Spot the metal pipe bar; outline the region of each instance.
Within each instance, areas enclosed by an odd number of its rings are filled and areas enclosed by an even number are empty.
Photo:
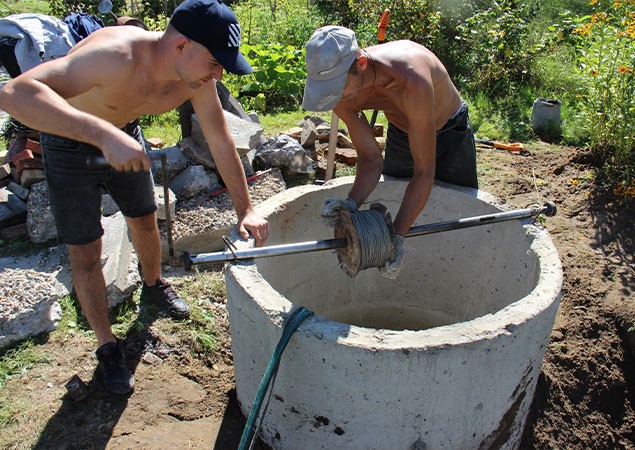
[[[185,270],[190,271],[193,264],[198,264],[278,256],[343,248],[347,246],[347,239],[343,238],[322,240],[243,249],[231,249],[220,252],[191,255],[186,251],[183,256]],[[449,221],[427,224],[410,228],[408,233],[404,237],[411,237],[491,224],[494,223],[536,217],[541,214],[551,217],[557,213],[555,204],[548,202],[542,206],[538,205],[529,208],[505,212],[472,217]]]
[[[404,237],[411,237],[424,235],[447,231],[460,229],[506,221],[536,217],[542,213],[551,218],[556,212],[556,208],[555,204],[548,202],[542,206],[538,205],[524,209],[465,218],[456,220],[440,222],[411,227],[408,232]]]
[[[342,238],[332,239],[269,246],[244,249],[234,249],[211,253],[205,253],[192,255],[185,251],[183,257],[185,270],[189,272],[192,264],[197,264],[250,259],[274,256],[279,256],[343,248],[347,246],[347,239]]]

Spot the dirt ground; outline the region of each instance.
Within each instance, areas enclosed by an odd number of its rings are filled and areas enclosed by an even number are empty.
[[[528,154],[520,155],[492,149],[479,149],[479,175],[481,188],[499,197],[514,208],[523,208],[532,202],[555,201],[559,213],[546,223],[564,266],[564,288],[559,316],[547,350],[534,401],[522,443],[521,449],[635,449],[635,348],[629,346],[626,330],[635,323],[633,292],[635,285],[634,238],[635,207],[619,206],[614,196],[597,188],[588,156],[578,149],[536,144],[528,147]],[[195,357],[180,345],[179,337],[166,332],[161,317],[149,324],[143,334],[127,343],[128,356],[135,367],[136,389],[129,398],[113,398],[101,393],[94,373],[93,342],[91,336],[50,339],[43,343],[52,363],[38,365],[23,379],[10,383],[21,383],[20,396],[37,405],[39,418],[45,420],[45,428],[34,427],[36,449],[124,449],[209,448],[226,450],[237,448],[245,421],[240,412],[234,389],[231,346],[224,299],[211,298],[210,303],[217,320],[221,347],[212,358],[204,361]],[[89,392],[84,400],[74,401],[65,395],[64,383],[75,373],[88,382]],[[175,271],[166,275],[178,285],[181,273]],[[162,359],[154,362],[143,357],[150,351]],[[13,444],[15,448],[33,447]]]

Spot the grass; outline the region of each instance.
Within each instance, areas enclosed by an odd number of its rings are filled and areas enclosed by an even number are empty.
[[[48,14],[50,11],[49,0],[0,0],[0,15],[3,17],[9,15],[23,13],[31,13]]]
[[[161,139],[164,143],[165,147],[173,146],[180,140],[182,136],[178,113],[176,109],[175,109],[165,113],[157,115],[151,115],[143,116],[141,122],[143,129],[144,135],[146,139],[155,138]]]
[[[42,355],[38,349],[34,340],[30,339],[20,343],[16,346],[5,351],[0,358],[0,387],[3,387],[7,379],[11,377],[25,375],[36,363],[48,362],[47,356]]]

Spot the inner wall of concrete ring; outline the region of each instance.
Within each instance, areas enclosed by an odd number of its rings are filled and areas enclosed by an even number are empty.
[[[561,296],[562,270],[558,254],[547,232],[524,219],[406,239],[407,261],[395,282],[382,277],[377,269],[366,269],[351,279],[339,267],[334,250],[265,258],[230,264],[226,272],[228,302],[238,401],[247,417],[265,369],[282,333],[283,321],[293,307],[304,306],[316,313],[299,326],[284,352],[260,435],[273,449],[513,449],[518,447]],[[345,197],[353,180],[349,176],[319,186],[303,186],[287,190],[260,205],[257,210],[269,218],[271,234],[267,246],[333,238],[332,231],[321,224],[318,212],[324,197]],[[437,183],[416,225],[500,212],[503,208],[487,193]],[[407,182],[382,181],[364,207],[373,202],[383,203],[395,218]]]

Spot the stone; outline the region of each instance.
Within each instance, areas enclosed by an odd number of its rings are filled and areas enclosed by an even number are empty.
[[[22,200],[26,202],[28,198],[30,191],[26,188],[12,181],[10,181],[7,186],[8,189],[16,195]]]
[[[164,147],[165,143],[162,138],[153,137],[145,140],[149,143],[152,148],[157,148],[161,149]]]
[[[157,219],[162,220],[167,220],[165,206],[165,194],[164,187],[160,185],[155,185],[154,189],[155,197],[155,202],[157,205],[157,209],[156,213]],[[173,191],[168,188],[169,204],[169,211],[171,219],[174,220],[176,213],[176,204],[177,198]]]
[[[257,147],[261,142],[260,138],[263,130],[262,126],[249,120],[244,119],[226,111],[223,111],[226,123],[234,142],[237,151],[241,157],[252,149]],[[209,146],[203,134],[199,120],[196,114],[192,114],[192,137],[203,149]],[[210,147],[213,148],[213,143]]]
[[[250,114],[247,114],[242,107],[240,103],[230,92],[224,84],[220,81],[216,81],[217,93],[222,106],[223,110],[233,114],[239,117],[247,120],[251,120]]]
[[[211,192],[222,188],[218,180],[217,174],[208,174],[202,165],[197,165],[189,167],[173,179],[169,186],[170,188],[178,198],[191,198],[203,192]]]
[[[305,121],[305,125],[302,129],[302,132],[300,138],[300,144],[304,147],[313,146],[316,140],[318,140],[319,135],[316,128],[314,123],[310,121]]]
[[[120,210],[119,207],[114,200],[109,194],[102,194],[101,211],[102,215],[107,217],[116,214]]]
[[[24,188],[29,188],[33,185],[40,182],[45,181],[45,172],[41,169],[24,169],[21,174],[19,180],[20,178],[20,183]]]
[[[141,280],[138,269],[138,260],[129,237],[127,224],[123,215],[120,212],[112,216],[102,218],[102,225],[104,232],[102,239],[102,250],[101,263],[106,283],[108,298],[108,306],[113,307],[130,298],[134,292],[141,284]]]
[[[9,241],[18,239],[23,240],[27,240],[29,237],[27,226],[25,221],[17,224],[8,226],[0,229],[0,240],[5,241]]]
[[[166,155],[166,170],[168,182],[181,172],[187,168],[191,163],[190,159],[186,157],[179,146],[173,146],[162,149],[162,153]],[[154,179],[157,184],[163,184],[163,169],[161,159],[152,161],[152,171]],[[209,159],[211,162],[211,157]]]
[[[301,140],[301,137],[305,127],[296,126],[286,130],[281,133],[282,134],[289,136],[299,141]],[[312,127],[315,128],[314,124]]]
[[[8,189],[5,187],[0,190],[0,227],[10,226],[25,221],[27,214],[27,206],[25,202]]]
[[[63,296],[69,294],[72,287],[70,272],[63,267],[67,261],[67,254],[65,249],[54,247],[29,256],[0,258],[0,295],[3,300],[0,304],[0,348],[10,345],[15,342],[46,332],[50,332],[56,328],[62,315],[59,299]]]
[[[193,137],[188,137],[183,139],[177,143],[184,155],[196,163],[210,169],[216,169],[216,165],[208,149],[205,147],[197,143]]]
[[[59,299],[72,291],[73,285],[66,245],[58,245],[27,256],[19,256],[0,258],[0,336],[0,348],[10,345],[15,342],[55,329],[61,318]],[[120,212],[110,217],[104,217],[101,222],[105,232],[102,242],[101,264],[107,290],[109,307],[113,307],[130,298],[141,282],[138,270],[138,259],[132,248],[125,219]]]
[[[357,154],[356,150],[349,148],[341,148],[337,147],[335,153],[335,157],[336,161],[344,163],[350,165],[356,165],[357,161]]]
[[[297,173],[314,173],[314,163],[311,159],[307,157],[304,149],[298,141],[286,135],[280,135],[270,139],[264,144],[257,148],[254,160],[255,163],[260,170],[267,169],[272,167],[287,168]]]
[[[9,177],[11,174],[11,169],[9,164],[7,163],[0,166],[0,180],[2,180]]]

